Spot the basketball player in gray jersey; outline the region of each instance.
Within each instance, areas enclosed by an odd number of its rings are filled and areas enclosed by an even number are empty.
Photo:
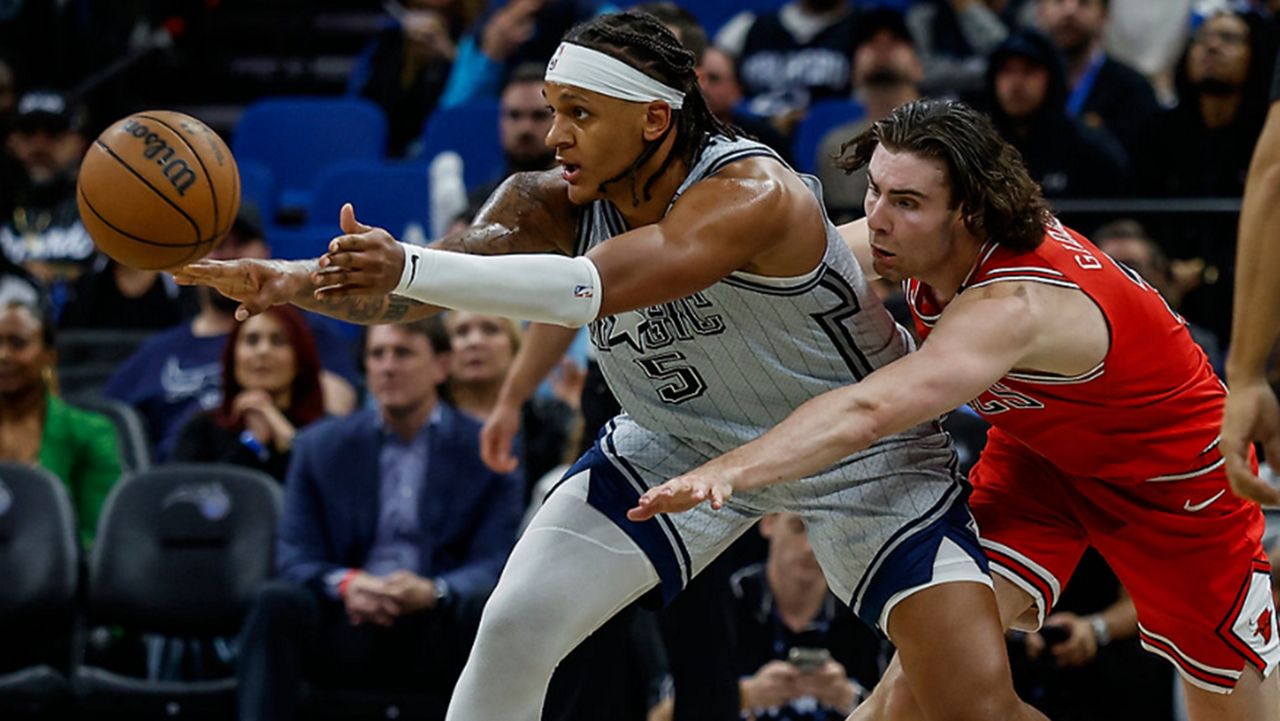
[[[669,598],[764,513],[786,510],[801,515],[831,588],[896,644],[930,719],[1041,719],[1014,695],[995,600],[950,444],[935,422],[907,430],[798,483],[735,496],[729,506],[633,523],[625,515],[643,492],[765,432],[804,401],[857,380],[908,352],[910,343],[867,287],[858,262],[822,212],[817,182],[794,173],[763,145],[739,139],[709,113],[697,88],[692,55],[651,15],[624,13],[602,16],[571,30],[548,66],[545,93],[555,116],[547,141],[556,151],[560,171],[516,175],[501,186],[470,229],[423,248],[399,244],[386,231],[359,224],[349,204],[340,212],[343,232],[317,262],[203,261],[176,274],[182,282],[208,284],[241,301],[241,318],[283,301],[346,319],[375,324],[417,318],[447,306],[574,327],[588,324],[604,371],[624,410],[554,490],[518,543],[485,610],[476,644],[451,701],[448,721],[537,721],[547,685],[558,660],[618,610],[654,589]]]

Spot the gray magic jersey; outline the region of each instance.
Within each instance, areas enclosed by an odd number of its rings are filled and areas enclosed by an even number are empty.
[[[625,413],[607,425],[597,446],[638,493],[758,437],[811,397],[854,383],[913,349],[909,334],[896,324],[869,288],[857,262],[834,226],[827,222],[827,248],[820,264],[804,277],[775,278],[735,272],[703,291],[672,302],[596,320],[589,331],[601,369]],[[943,514],[960,492],[951,445],[935,422],[886,439],[816,477],[735,495],[724,512],[697,511],[663,518],[670,526],[664,532],[677,551],[681,583],[702,566],[701,556],[714,552],[738,535],[721,521],[751,522],[758,514],[785,509],[805,514],[812,542],[836,592],[849,601],[869,562],[901,529]],[[755,156],[778,157],[765,146],[751,140],[716,137],[704,150],[675,196],[736,161]],[[609,201],[598,201],[585,209],[577,231],[580,254],[627,231],[621,215]],[[817,179],[801,176],[819,197]]]

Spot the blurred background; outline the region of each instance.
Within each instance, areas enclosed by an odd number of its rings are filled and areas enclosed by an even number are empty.
[[[526,514],[616,408],[581,336],[521,415],[520,471],[498,475],[479,465],[474,433],[491,412],[524,330],[508,320],[459,312],[430,323],[374,331],[287,309],[238,325],[225,298],[176,286],[168,275],[123,267],[97,252],[77,214],[75,176],[86,147],[106,126],[135,111],[170,108],[198,117],[227,139],[242,174],[241,216],[212,257],[309,258],[323,253],[344,202],[406,242],[425,243],[467,223],[505,176],[555,164],[543,141],[552,119],[541,94],[543,67],[566,29],[597,14],[635,7],[658,15],[697,57],[699,83],[712,111],[822,180],[827,213],[838,223],[861,216],[866,174],[837,169],[843,143],[901,103],[922,97],[958,98],[984,110],[1019,151],[1060,218],[1145,277],[1184,317],[1217,370],[1228,346],[1238,213],[1249,160],[1272,97],[1280,5],[1276,0],[690,0],[632,4],[574,0],[0,0],[0,578],[0,705],[3,718],[441,718],[481,607]],[[556,675],[544,719],[841,719],[877,681],[893,650],[815,580],[802,520],[772,515],[666,611],[634,606],[585,642]],[[1008,637],[1020,692],[1054,719],[1182,719],[1172,671],[1123,631],[1059,655],[1037,634]],[[1104,562],[1087,555],[1051,624],[1091,634],[1086,619],[1128,603]],[[415,598],[381,631],[344,623],[339,599],[368,579],[394,579]],[[384,559],[372,539],[345,535],[352,517],[371,527],[395,526],[413,553]],[[946,421],[969,465],[985,439],[984,422],[962,407]],[[429,451],[430,481],[392,487],[395,474],[424,474],[417,436],[434,428],[462,441]],[[365,434],[373,441],[316,468],[324,448]],[[421,511],[395,520],[378,515],[393,491]],[[898,288],[876,288],[908,328]]]

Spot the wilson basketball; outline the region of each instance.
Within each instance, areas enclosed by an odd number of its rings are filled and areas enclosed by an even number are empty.
[[[79,173],[77,198],[82,221],[99,249],[122,264],[138,269],[153,270],[173,269],[204,257],[229,230],[240,206],[240,185],[236,162],[220,137],[197,119],[174,111],[148,111],[133,114],[108,127],[88,149]]]

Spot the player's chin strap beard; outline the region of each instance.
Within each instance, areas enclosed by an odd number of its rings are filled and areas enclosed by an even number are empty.
[[[645,141],[645,147],[629,168],[600,183],[598,191],[601,195],[605,195],[607,191],[607,186],[629,176],[633,206],[639,206],[641,202],[637,189],[639,171],[656,153],[674,129],[678,121],[675,113],[680,111],[673,111],[671,122],[660,137],[651,141]],[[659,167],[647,180],[643,200],[647,201],[652,198],[651,187],[651,181],[665,172],[673,160],[673,152],[669,152],[667,156]]]

